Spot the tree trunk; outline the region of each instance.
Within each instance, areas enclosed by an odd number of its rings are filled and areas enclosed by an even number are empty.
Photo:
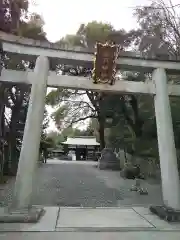
[[[122,108],[122,112],[126,121],[128,126],[131,128],[134,133],[136,137],[141,137],[142,135],[142,131],[143,121],[140,119],[139,114],[138,103],[136,97],[132,96],[132,98],[130,102],[133,112],[133,117],[130,115],[127,108],[125,99],[123,97]]]
[[[0,164],[1,168],[0,171],[1,177],[3,177],[4,171],[3,172],[4,168],[4,164],[6,159],[5,160],[4,145],[5,140],[4,137],[5,137],[4,134],[5,120],[4,116],[5,112],[5,104],[6,92],[7,94],[6,89],[6,85],[4,83],[0,83]]]
[[[8,143],[9,151],[9,159],[8,163],[9,175],[15,175],[17,170],[15,166],[16,165],[15,162],[17,161],[16,156],[16,133],[17,129],[16,125],[18,117],[18,112],[16,107],[15,106],[12,110],[12,114],[11,119],[9,133],[9,139]]]
[[[134,115],[134,129],[137,137],[141,137],[142,135],[142,130],[143,122],[139,115],[139,111],[138,102],[136,97],[132,95],[131,97],[131,101],[130,102]]]
[[[18,164],[18,158],[19,158],[17,150],[17,139],[16,141],[17,135],[17,130],[18,132],[17,126],[20,114],[20,111],[22,107],[24,96],[24,92],[25,91],[21,90],[20,95],[16,100],[15,104],[12,109],[12,113],[11,118],[9,130],[9,143],[8,141],[9,149],[9,161],[8,163],[10,175],[15,175],[17,170]]]
[[[6,105],[0,107],[0,159],[1,157],[0,162],[1,167],[0,172],[0,179],[1,177],[1,180],[4,175],[4,167],[6,159],[5,158],[4,143],[5,145],[4,127],[5,123],[4,125],[4,116],[5,110],[5,106]]]
[[[5,103],[6,93],[7,95],[6,85],[4,83],[0,83],[0,136],[2,136],[2,131],[3,133],[2,126],[2,121],[4,121],[4,117]]]
[[[102,151],[105,147],[105,137],[104,133],[105,125],[105,121],[103,117],[98,117],[99,125],[99,134],[100,144],[100,148]]]

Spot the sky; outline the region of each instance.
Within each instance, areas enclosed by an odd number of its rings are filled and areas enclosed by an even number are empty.
[[[45,22],[45,26],[44,29],[47,34],[48,40],[52,41],[56,41],[67,34],[74,34],[78,29],[81,23],[87,23],[94,20],[111,23],[116,29],[125,28],[127,31],[137,26],[135,18],[132,17],[133,13],[133,7],[137,6],[141,6],[150,1],[146,0],[125,0],[127,1],[117,0],[106,1],[100,0],[93,0],[89,1],[81,0],[68,0],[64,1],[58,0],[33,0],[36,2],[36,6],[31,6],[29,11],[35,11],[42,15]]]
[[[126,30],[135,29],[138,25],[136,21],[135,17],[133,17],[133,12],[136,6],[142,6],[150,4],[153,1],[149,0],[112,0],[108,1],[102,0],[92,0],[88,1],[84,0],[30,0],[30,2],[35,2],[35,4],[30,4],[29,11],[32,12],[36,12],[40,14],[44,20],[45,24],[44,26],[44,30],[47,34],[47,40],[54,42],[59,40],[67,34],[75,34],[82,23],[87,23],[94,20],[99,21],[110,23],[114,26],[115,29],[119,29],[123,28]],[[51,119],[48,131],[56,130],[55,125]],[[179,0],[172,0],[173,4],[179,3]],[[48,112],[52,113],[53,109],[50,107],[48,107]],[[165,0],[163,1],[167,2],[170,0]]]

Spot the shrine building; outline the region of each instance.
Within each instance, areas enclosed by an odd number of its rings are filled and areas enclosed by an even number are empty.
[[[100,144],[97,142],[95,137],[93,136],[77,136],[79,137],[67,138],[67,141],[61,143],[64,147],[64,152],[67,153],[72,150],[75,151],[77,161],[78,160],[94,160],[95,158],[95,154],[99,149]]]

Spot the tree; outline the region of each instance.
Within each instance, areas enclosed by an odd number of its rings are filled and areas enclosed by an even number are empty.
[[[180,41],[179,43],[180,36],[180,32],[179,28],[180,24],[179,18],[180,16],[176,10],[177,6],[173,6],[172,0],[168,0],[168,5],[163,0],[153,1],[150,6],[146,6],[141,8],[137,8],[134,14],[136,16],[140,26],[139,33],[139,41],[137,41],[140,52],[146,52],[157,57],[160,55],[163,57],[169,55],[173,55],[177,57],[180,55]]]
[[[28,7],[28,0],[17,0],[19,1],[11,0],[7,0],[9,1],[4,0],[0,0],[0,30],[2,31],[9,32],[17,34],[19,29],[20,21],[21,23],[21,18],[22,16],[25,17],[27,13]]]
[[[59,127],[65,127],[60,124],[68,122],[66,123],[73,124],[91,118],[96,118],[99,123],[99,134],[100,138],[101,148],[105,148],[105,142],[104,131],[106,123],[107,112],[104,107],[105,99],[113,98],[115,96],[109,96],[106,94],[100,94],[95,92],[89,91],[83,91],[61,90],[57,89],[56,91],[52,91],[49,95],[47,99],[48,103],[56,104],[59,100],[63,100],[62,101],[59,107],[53,115],[55,121]],[[78,30],[76,35],[67,36],[59,41],[59,44],[65,45],[69,45],[82,46],[90,48],[94,48],[95,43],[98,41],[104,42],[108,40],[111,40],[121,45],[121,49],[123,49],[129,45],[133,38],[133,30],[129,33],[125,32],[124,30],[116,31],[114,29],[110,24],[105,24],[101,22],[99,23],[94,21],[86,25],[82,24]],[[59,68],[62,72],[62,74],[66,74],[74,76],[91,76],[91,69],[86,69],[80,66],[74,69],[72,66],[65,66],[59,66]],[[119,96],[119,102],[123,102],[122,100]],[[83,100],[85,96],[87,100]]]
[[[5,173],[13,175],[16,173],[21,146],[28,105],[29,97],[30,87],[22,84],[16,84],[16,85],[5,83],[1,83],[0,90],[5,93],[1,95],[0,104],[0,113],[1,143],[1,161],[2,163],[1,174]],[[18,11],[19,17],[18,24],[15,26],[18,28],[15,32],[13,26],[10,21],[13,21],[13,12],[9,17],[9,21],[5,14],[3,20],[5,24],[8,21],[7,28],[0,29],[8,32],[15,33],[21,35],[25,37],[30,37],[36,39],[41,40],[45,39],[45,34],[42,29],[43,25],[43,21],[40,16],[36,14],[32,14],[28,20],[21,20],[24,15],[26,10],[25,5],[18,4],[20,10]],[[30,68],[34,68],[34,62],[28,62],[23,59],[16,56],[14,57],[5,53],[3,56],[3,66],[13,69],[25,70],[27,68],[27,64],[29,64]],[[10,10],[11,5],[6,5],[6,9],[4,8],[4,13]],[[6,114],[8,110],[9,119],[7,119]],[[47,120],[44,124],[44,128],[47,124]],[[6,145],[6,155],[5,152],[5,147]],[[4,27],[3,23],[1,26]],[[26,64],[25,66],[24,61]]]
[[[25,21],[20,22],[19,31],[19,35],[20,35],[27,38],[32,38],[36,40],[46,40],[46,34],[43,29],[44,23],[44,21],[40,15],[36,13],[32,13],[29,18],[28,21],[25,22]]]
[[[28,1],[24,0],[16,1],[12,0],[8,1],[1,0],[0,3],[0,30],[7,32],[16,33],[18,29],[21,17],[26,14],[28,6]],[[8,146],[9,132],[10,128],[13,132],[15,130],[11,127],[15,125],[13,123],[9,124],[9,122],[6,117],[6,105],[9,104],[9,98],[8,93],[12,92],[8,90],[14,86],[9,86],[9,84],[5,83],[1,83],[0,87],[0,91],[5,93],[0,96],[2,96],[0,100],[0,129],[1,127],[0,136],[1,140],[0,144],[1,150],[0,154],[1,156],[1,176],[3,175],[5,163],[9,157],[8,155],[4,153],[8,151],[5,151],[5,145]],[[7,54],[3,54],[2,50],[0,56],[1,66],[7,65],[6,64],[6,60],[8,59]],[[12,115],[14,115],[13,113],[12,111]]]
[[[98,130],[100,137],[101,146],[103,149],[105,142],[104,130],[107,126],[111,128],[110,135],[110,142],[112,147],[119,141],[119,146],[124,146],[135,151],[139,154],[153,148],[152,155],[157,157],[157,144],[156,125],[152,98],[148,96],[130,96],[121,94],[110,96],[107,94],[100,94],[89,91],[59,90],[52,92],[50,97],[55,106],[57,102],[61,101],[58,109],[54,114],[54,118],[57,124],[60,128],[64,127],[60,124],[64,123],[72,124],[84,119],[92,118],[98,122]],[[111,25],[105,27],[106,31],[103,31],[102,23],[93,22],[86,25],[81,25],[76,35],[66,36],[61,43],[69,46],[73,45],[78,46],[84,46],[92,49],[96,41],[103,41],[110,39],[120,44],[122,50],[126,50],[126,47],[131,46],[135,51],[139,51],[146,57],[167,58],[167,52],[172,56],[177,57],[179,54],[179,18],[170,2],[170,8],[165,5],[162,1],[153,2],[151,6],[139,8],[134,12],[139,22],[139,29],[128,32],[122,31],[115,31]],[[63,74],[78,76],[91,76],[91,69],[85,69],[80,66],[76,68],[64,65],[59,67]],[[126,76],[127,80],[136,81],[143,81],[147,79],[151,80],[151,74],[142,72],[121,72],[122,77]],[[170,98],[173,103],[172,107],[172,111],[174,118],[174,127],[179,131],[179,106],[177,98]],[[113,120],[112,124],[107,124],[106,120],[110,116]],[[179,138],[177,133],[175,142],[179,142]],[[173,81],[178,82],[177,76]],[[100,37],[98,34],[100,31]]]
[[[164,1],[160,0],[161,1],[152,1],[152,5],[142,7],[135,10],[135,15],[139,23],[139,28],[135,34],[134,42],[136,46],[136,50],[141,52],[141,54],[145,56],[150,58],[155,57],[161,59],[166,59],[170,56],[177,60],[180,53],[179,51],[180,33],[179,31],[180,23],[179,21],[180,17],[175,8],[170,0],[168,6]],[[145,145],[146,150],[149,149],[155,157],[158,155],[157,148],[157,142],[156,127],[155,116],[153,106],[153,101],[147,96],[140,98],[138,106],[140,115],[143,121],[142,130],[142,136],[135,140],[136,151],[143,151],[143,146]],[[172,112],[176,144],[177,148],[179,145],[179,122],[180,118],[179,111],[179,99],[170,96]],[[178,76],[173,76],[172,82],[179,83]],[[151,80],[151,74],[144,74]],[[169,76],[169,79],[172,79],[172,76]],[[149,109],[148,115],[146,109]],[[156,141],[156,144],[153,143]]]

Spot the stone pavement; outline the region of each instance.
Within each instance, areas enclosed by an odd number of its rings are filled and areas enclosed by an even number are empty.
[[[115,240],[120,238],[129,240],[133,239],[138,240],[144,239],[148,240],[153,239],[164,239],[164,240],[172,238],[174,240],[180,240],[180,224],[174,223],[170,224],[160,219],[156,216],[149,212],[148,208],[144,207],[135,207],[129,208],[125,207],[119,208],[86,208],[58,207],[45,207],[46,211],[45,215],[41,218],[39,222],[35,224],[23,223],[25,224],[9,224],[0,224],[0,240],[7,240],[13,239],[20,240],[28,240],[33,239],[44,240],[52,238],[53,239],[64,239],[68,240],[73,238],[79,240],[86,238],[88,240],[93,239],[102,240],[100,239],[109,240]]]
[[[156,216],[151,213],[148,208],[144,207],[136,207],[128,208],[130,207],[110,208],[85,208],[63,207],[55,207],[45,207],[46,212],[43,216],[38,223],[4,223],[0,224],[0,232],[52,232],[56,231],[63,232],[102,232],[135,231],[173,231],[180,231],[180,223],[168,223],[160,219]]]

